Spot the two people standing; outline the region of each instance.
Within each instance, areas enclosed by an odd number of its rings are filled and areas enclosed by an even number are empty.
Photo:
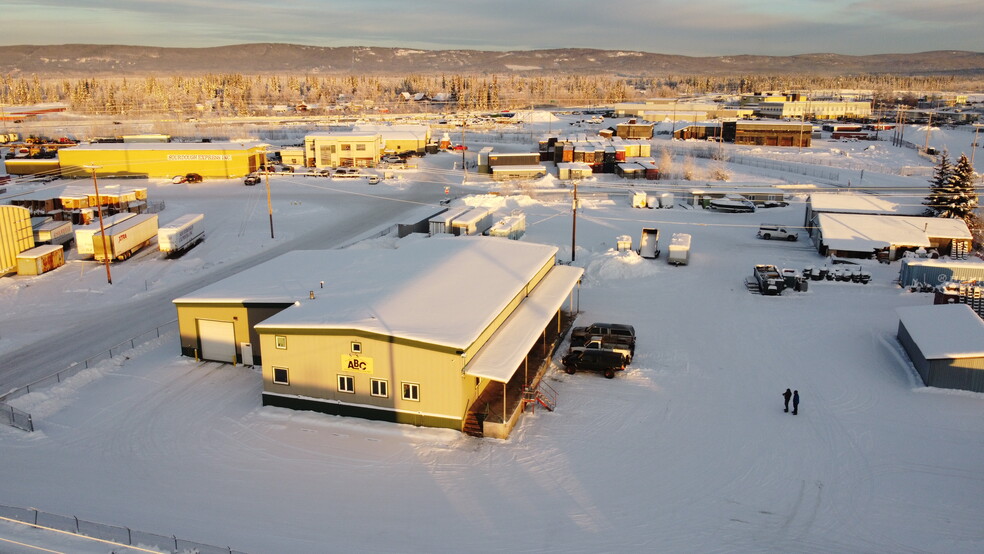
[[[788,387],[782,395],[784,399],[784,412],[789,412],[789,406],[790,400],[792,397],[793,409],[792,414],[796,416],[798,412],[799,398],[798,390],[791,392]]]

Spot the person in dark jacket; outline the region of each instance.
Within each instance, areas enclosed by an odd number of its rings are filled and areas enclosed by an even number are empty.
[[[784,399],[784,412],[789,412],[789,405],[792,394],[791,390],[788,387],[782,395]]]
[[[792,414],[796,416],[798,412],[799,398],[798,390],[797,390],[793,392],[792,403],[793,401],[793,410]]]

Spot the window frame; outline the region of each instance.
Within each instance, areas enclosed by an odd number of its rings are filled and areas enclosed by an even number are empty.
[[[287,335],[275,335],[275,347],[278,349],[282,349],[287,350]]]
[[[355,394],[354,380],[354,376],[350,375],[342,374],[337,374],[337,391],[346,393],[351,394]],[[346,383],[343,386],[343,380]]]
[[[401,382],[402,399],[404,400],[418,402],[420,401],[420,393],[419,391],[420,387],[419,383],[409,382]],[[409,391],[413,391],[413,394],[408,395]]]
[[[277,367],[276,366],[272,367],[272,376],[273,384],[288,386],[290,385],[289,374],[288,368],[282,367]],[[284,380],[278,380],[278,372],[283,372]]]
[[[374,397],[383,398],[389,398],[388,384],[388,380],[384,379],[372,378],[370,380],[370,395]],[[382,389],[380,393],[380,388]]]
[[[361,342],[353,341],[350,344],[350,350],[352,353],[361,354],[363,353],[362,346]]]

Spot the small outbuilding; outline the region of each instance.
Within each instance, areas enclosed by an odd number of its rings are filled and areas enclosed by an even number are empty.
[[[984,392],[984,322],[967,304],[945,304],[907,307],[896,309],[899,317],[898,339],[903,347],[926,386]]]

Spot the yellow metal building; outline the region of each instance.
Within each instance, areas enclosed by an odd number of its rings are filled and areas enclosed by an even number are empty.
[[[481,410],[485,436],[506,436],[521,411],[520,389],[532,380],[538,368],[529,366],[529,356],[560,336],[565,307],[584,270],[555,263],[557,247],[482,237],[450,237],[412,240],[394,250],[295,251],[176,300],[183,353],[227,362],[244,356],[262,360],[263,404],[420,425],[464,430]]]
[[[306,161],[305,166],[318,168],[351,166],[356,167],[373,167],[379,162],[383,149],[382,137],[379,133],[373,132],[364,133],[351,131],[349,132],[323,132],[313,133],[306,136],[304,146]]]
[[[431,128],[426,125],[357,125],[353,128],[353,132],[364,133],[379,133],[383,143],[382,147],[385,154],[401,154],[408,153],[425,154],[426,145],[431,141]]]
[[[95,166],[97,176],[168,178],[189,173],[197,173],[206,178],[234,178],[244,176],[264,166],[266,144],[251,142],[214,142],[210,143],[101,143],[85,144],[59,150],[58,154],[62,175],[66,177],[83,177],[91,175],[91,170],[85,167]]]
[[[0,205],[0,276],[17,271],[17,256],[22,252],[34,248],[35,244],[30,210],[24,207],[9,205]]]

